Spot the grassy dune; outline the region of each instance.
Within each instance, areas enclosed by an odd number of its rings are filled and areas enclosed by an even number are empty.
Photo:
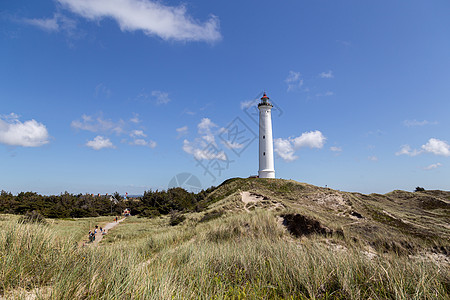
[[[423,210],[393,202],[402,200],[401,196],[383,195],[364,200],[365,195],[343,193],[288,181],[273,181],[269,182],[238,179],[224,184],[210,195],[210,207],[206,212],[186,214],[186,220],[177,226],[170,226],[169,216],[150,219],[131,217],[109,232],[98,247],[80,247],[79,243],[89,226],[110,220],[101,218],[49,221],[48,225],[20,224],[16,216],[0,215],[0,299],[240,299],[449,299],[450,283],[449,263],[442,252],[447,250],[446,228],[430,230],[427,236],[421,230],[430,222],[444,222],[448,212],[446,206],[428,197],[425,205],[433,209]],[[283,216],[298,214],[314,220],[328,231],[312,233],[306,236],[294,237],[282,224]],[[261,202],[244,205],[238,195],[244,190],[260,195]],[[426,218],[408,224],[410,211],[422,212]],[[391,218],[379,217],[372,211],[380,212]],[[362,218],[353,216],[351,212],[357,212]]]
[[[448,270],[431,261],[417,260],[391,253],[380,255],[371,259],[356,246],[349,248],[344,239],[313,236],[306,239],[292,239],[277,222],[273,213],[258,210],[248,214],[235,215],[197,224],[195,215],[183,225],[169,228],[167,219],[150,220],[131,218],[109,235],[102,247],[77,247],[73,239],[63,240],[51,226],[18,224],[13,220],[6,222],[0,231],[0,290],[5,298],[20,298],[32,294],[43,299],[120,299],[135,298],[148,299],[227,298],[362,299],[448,299]],[[133,234],[125,234],[129,229]]]

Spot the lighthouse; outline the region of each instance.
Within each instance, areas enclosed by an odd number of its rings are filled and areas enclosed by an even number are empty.
[[[273,150],[272,124],[271,117],[271,110],[273,106],[269,101],[269,97],[264,93],[260,103],[258,103],[259,115],[259,170],[258,172],[259,178],[275,178],[275,176]]]

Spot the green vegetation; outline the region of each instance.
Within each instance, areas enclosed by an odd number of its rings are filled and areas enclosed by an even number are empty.
[[[450,193],[441,191],[393,192],[385,195],[346,193],[287,180],[233,178],[213,189],[194,195],[180,189],[158,192],[147,192],[141,200],[124,202],[129,207],[141,212],[141,216],[130,217],[109,232],[98,246],[80,246],[90,228],[113,221],[111,217],[46,219],[46,224],[31,221],[26,223],[17,215],[0,215],[0,299],[36,298],[41,299],[295,299],[450,299],[450,230],[448,226],[450,218]],[[245,203],[240,195],[244,190],[251,196]]]
[[[57,195],[44,196],[33,192],[22,192],[16,195],[10,193],[2,190],[0,193],[0,213],[17,214],[24,214],[34,212],[40,214],[48,218],[72,218],[93,217],[109,215],[118,215],[126,208],[131,209],[131,215],[140,215],[144,217],[153,217],[162,214],[167,214],[172,211],[199,211],[207,207],[212,200],[206,197],[216,188],[212,187],[196,194],[187,191],[181,188],[173,188],[161,191],[146,191],[142,197],[135,199],[125,199],[116,192],[114,197],[119,201],[113,205],[110,200],[110,196],[105,195],[81,194],[74,195],[67,192]]]
[[[175,226],[183,222],[186,218],[184,215],[178,212],[174,211],[173,210],[170,214],[170,222],[169,222],[171,226]]]
[[[19,222],[22,223],[34,223],[47,224],[47,223],[44,216],[42,216],[39,212],[35,211],[29,212],[31,211],[27,211],[21,218],[20,216]]]
[[[34,224],[19,224],[12,220],[3,221],[0,231],[0,294],[7,298],[18,298],[33,294],[42,299],[135,299],[241,298],[257,299],[264,298],[325,299],[444,299],[449,297],[448,271],[435,262],[399,256],[393,253],[380,254],[371,258],[357,245],[340,237],[325,238],[320,235],[313,235],[307,238],[294,239],[277,223],[275,213],[258,210],[250,213],[227,216],[198,224],[199,214],[193,214],[181,225],[175,227],[169,226],[169,218],[146,219],[130,218],[107,236],[107,242],[101,247],[77,247],[74,239],[61,239],[51,227]]]
[[[44,196],[33,192],[22,192],[16,195],[3,191],[0,192],[0,213],[17,214],[25,214],[28,212],[36,211],[48,218],[72,218],[93,217],[111,214],[111,202],[108,196],[96,196],[89,194],[82,194],[74,195],[67,192],[57,195]],[[125,201],[119,201],[118,205],[113,205],[113,214],[120,214],[122,210],[126,207]]]

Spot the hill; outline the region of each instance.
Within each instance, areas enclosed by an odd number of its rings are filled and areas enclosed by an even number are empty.
[[[276,210],[291,233],[298,236],[322,232],[326,234],[342,234],[346,239],[362,243],[379,251],[392,251],[402,254],[413,254],[425,250],[432,253],[450,255],[450,192],[434,190],[418,192],[410,192],[397,190],[383,195],[379,194],[373,194],[367,195],[359,193],[344,192],[289,180],[277,179],[241,178],[234,178],[225,181],[207,196],[207,200],[214,203],[210,206],[210,210],[229,212],[235,212],[253,210],[259,208]],[[315,227],[311,227],[311,233],[307,228],[308,223],[317,222]]]
[[[396,191],[382,195],[343,192],[288,180],[274,179],[252,179],[232,178],[196,198],[176,190],[166,193],[149,193],[138,205],[150,203],[154,200],[169,199],[171,207],[184,203],[175,197],[180,193],[189,205],[185,210],[149,218],[134,216],[128,218],[107,233],[98,246],[81,247],[79,238],[96,224],[102,225],[110,218],[50,219],[40,223],[21,222],[19,216],[0,214],[0,299],[243,299],[449,299],[450,289],[449,240],[449,192],[439,191],[406,192]],[[166,209],[166,201],[158,207]]]

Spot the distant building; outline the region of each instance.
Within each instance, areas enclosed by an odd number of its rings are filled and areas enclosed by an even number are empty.
[[[275,178],[273,147],[272,125],[271,116],[271,110],[273,106],[269,101],[269,97],[264,93],[260,103],[258,104],[259,114],[259,169],[258,174],[259,178]]]

